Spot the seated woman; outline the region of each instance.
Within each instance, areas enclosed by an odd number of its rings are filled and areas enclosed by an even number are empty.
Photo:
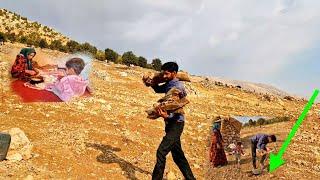
[[[84,61],[80,58],[73,58],[69,60],[66,63],[67,70],[66,71],[66,75],[56,82],[51,84],[48,84],[45,89],[49,91],[51,91],[56,95],[63,101],[68,101],[77,96],[82,96],[85,92],[85,91],[88,86],[89,82],[88,80],[84,80],[81,76],[79,76],[85,65]]]
[[[39,73],[35,68],[39,68],[39,67],[38,63],[32,60],[36,54],[36,52],[34,48],[23,48],[17,56],[15,61],[11,69],[11,74],[13,78],[17,78],[25,81],[29,81],[31,78],[35,76]]]

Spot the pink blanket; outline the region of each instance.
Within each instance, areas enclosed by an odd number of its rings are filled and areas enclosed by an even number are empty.
[[[72,99],[73,97],[78,96],[82,96],[84,93],[89,83],[87,80],[83,80],[80,76],[74,75],[69,75],[62,78],[62,79],[52,84],[50,84],[46,86],[46,90],[51,91],[55,94],[63,101],[68,101]]]

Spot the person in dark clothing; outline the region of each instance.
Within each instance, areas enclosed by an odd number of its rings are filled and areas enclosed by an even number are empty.
[[[195,178],[193,174],[189,164],[185,156],[181,146],[181,142],[180,138],[183,131],[185,118],[183,114],[175,113],[169,113],[159,108],[156,109],[159,114],[159,116],[163,117],[165,122],[165,130],[166,134],[163,138],[157,150],[156,156],[157,160],[152,175],[152,180],[162,180],[165,168],[167,153],[171,152],[174,161],[177,165],[185,178],[185,179],[190,180],[194,180]],[[168,62],[163,65],[161,69],[164,75],[164,78],[166,82],[165,84],[160,86],[158,85],[151,86],[156,93],[166,93],[172,88],[177,88],[182,92],[182,96],[187,96],[183,83],[179,81],[176,77],[178,71],[178,67],[177,63],[173,62]]]
[[[261,166],[261,170],[262,170],[266,167],[264,167],[264,162],[266,158],[268,151],[266,147],[267,144],[272,142],[276,142],[276,136],[274,135],[261,134],[257,134],[251,138],[251,144],[252,160],[252,164],[254,169],[257,169],[256,164],[256,150],[258,149],[263,155],[260,161]]]

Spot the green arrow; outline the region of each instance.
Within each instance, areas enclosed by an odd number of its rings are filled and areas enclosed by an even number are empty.
[[[278,154],[274,155],[276,154],[271,153],[270,158],[270,167],[269,165],[270,172],[272,172],[274,171],[282,165],[284,164],[284,159],[283,161],[282,157],[288,146],[289,145],[291,140],[294,136],[296,132],[300,126],[302,122],[305,118],[308,112],[311,108],[315,100],[319,93],[319,89],[315,89],[313,94],[309,101],[305,107],[302,113],[297,121],[291,130],[287,138],[283,144],[281,148],[278,153]]]

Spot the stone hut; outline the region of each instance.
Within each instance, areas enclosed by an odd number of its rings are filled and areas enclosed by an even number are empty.
[[[240,132],[243,124],[234,118],[230,117],[223,117],[219,116],[215,118],[214,122],[216,122],[220,123],[221,131],[221,133],[223,137],[224,142],[224,146],[227,147],[232,143],[234,143],[238,141],[240,141]]]

